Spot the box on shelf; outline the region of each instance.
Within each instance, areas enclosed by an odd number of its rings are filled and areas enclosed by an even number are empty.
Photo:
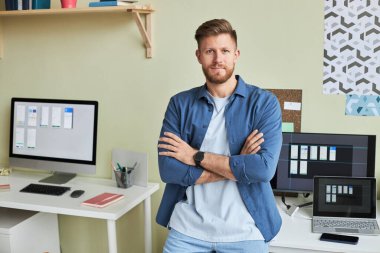
[[[28,1],[32,1],[32,9],[50,9],[51,4],[50,0],[30,0]]]
[[[5,0],[5,10],[9,11],[10,10],[24,10],[29,9],[29,0]]]

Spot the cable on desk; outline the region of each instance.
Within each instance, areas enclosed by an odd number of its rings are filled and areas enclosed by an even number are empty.
[[[285,199],[285,194],[283,191],[281,198],[282,201],[285,206],[286,206],[286,207],[288,211],[291,207],[291,205],[286,204]]]
[[[292,205],[287,204],[285,201],[285,193],[282,193],[281,199],[283,204],[286,206],[287,210],[289,210],[290,209]],[[313,203],[312,201],[299,205],[293,205],[295,206],[299,208],[300,208],[312,205]]]
[[[297,206],[300,208],[308,206],[313,204],[313,202],[311,201],[309,202],[307,202],[303,204]]]
[[[312,218],[301,214],[299,213],[295,215],[299,216],[298,217],[309,220],[312,220]]]

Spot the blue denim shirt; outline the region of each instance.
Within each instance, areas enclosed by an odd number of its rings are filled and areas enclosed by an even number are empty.
[[[270,241],[279,231],[282,223],[270,184],[270,180],[274,176],[282,144],[281,111],[277,98],[271,93],[252,85],[246,84],[241,77],[235,76],[238,81],[237,86],[225,111],[225,117],[228,140],[231,154],[229,164],[234,175],[237,180],[237,184],[241,197],[249,212],[266,241]],[[164,118],[160,136],[165,132],[171,132],[175,134],[194,148],[199,149],[205,136],[213,111],[213,106],[207,93],[206,84],[180,93],[171,98]],[[201,174],[203,169],[185,164],[173,158],[165,156],[158,156],[159,167],[161,179],[166,183],[165,189],[156,219],[158,224],[167,226],[176,203],[186,198],[186,188],[194,184]],[[239,155],[247,136],[256,128],[264,134],[264,141],[259,152],[251,155]]]

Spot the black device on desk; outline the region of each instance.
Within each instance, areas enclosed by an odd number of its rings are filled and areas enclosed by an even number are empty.
[[[323,241],[335,242],[349,244],[354,244],[354,245],[358,243],[359,237],[355,236],[342,235],[336,234],[326,233],[322,233],[320,240]]]
[[[75,198],[77,198],[81,196],[85,191],[83,190],[77,190],[73,191],[70,195],[70,197]]]
[[[70,187],[58,186],[53,185],[37,184],[29,184],[29,185],[20,190],[20,192],[34,193],[41,194],[50,195],[59,196],[63,194],[67,191],[70,190]]]

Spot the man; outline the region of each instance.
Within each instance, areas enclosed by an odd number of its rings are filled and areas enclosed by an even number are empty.
[[[223,19],[206,21],[197,30],[195,35],[198,45],[196,56],[201,66],[206,79],[205,85],[178,94],[171,98],[164,119],[159,141],[159,166],[161,178],[167,184],[157,216],[157,223],[169,227],[170,231],[163,252],[268,252],[268,242],[277,234],[281,226],[281,219],[277,210],[272,190],[269,182],[274,175],[282,142],[281,121],[281,112],[278,101],[273,94],[254,86],[246,84],[241,77],[234,75],[234,68],[240,54],[237,48],[237,36],[229,22]]]

